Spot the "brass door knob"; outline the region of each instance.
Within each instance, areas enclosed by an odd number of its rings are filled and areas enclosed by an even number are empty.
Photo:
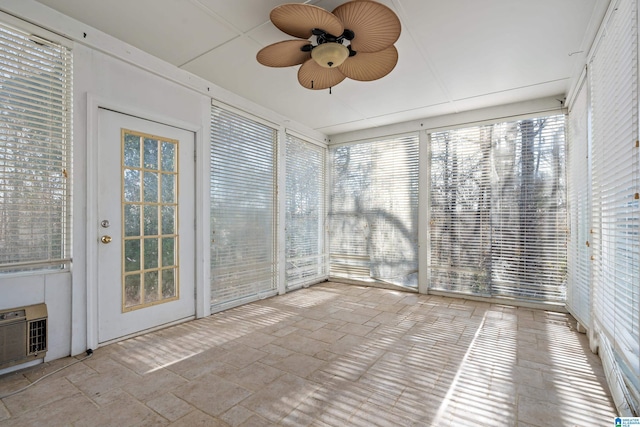
[[[112,237],[108,235],[105,235],[100,238],[102,239],[100,239],[103,244],[106,244],[111,243],[112,239]]]

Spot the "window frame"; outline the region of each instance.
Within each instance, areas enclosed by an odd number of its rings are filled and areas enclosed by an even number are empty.
[[[496,204],[500,199],[495,188],[496,182],[494,176],[497,165],[495,141],[493,136],[485,143],[491,145],[483,148],[490,151],[489,156],[483,155],[482,161],[489,163],[480,168],[490,167],[490,172],[482,175],[486,194],[479,198],[479,203],[486,203],[485,197],[489,197],[490,215],[484,237],[476,248],[470,248],[471,252],[477,254],[476,258],[484,259],[486,273],[482,283],[478,285],[466,282],[476,279],[480,272],[474,270],[464,262],[459,265],[452,265],[446,256],[438,261],[437,255],[434,251],[434,236],[433,227],[447,215],[434,215],[434,184],[434,139],[449,134],[475,133],[480,139],[484,129],[490,129],[508,126],[514,127],[516,135],[510,143],[517,144],[521,137],[520,125],[526,121],[539,120],[546,118],[563,118],[561,125],[557,124],[549,130],[557,132],[562,129],[563,134],[561,149],[566,147],[565,116],[564,111],[550,111],[543,114],[534,114],[513,118],[462,125],[446,129],[429,130],[429,157],[423,161],[428,162],[429,176],[429,207],[426,219],[421,223],[428,227],[428,262],[425,266],[429,280],[429,291],[462,294],[483,297],[493,297],[547,304],[563,304],[566,285],[566,275],[554,286],[558,288],[554,295],[548,292],[540,293],[541,297],[535,298],[529,294],[539,293],[536,289],[524,287],[522,289],[514,282],[496,281],[496,273],[500,271],[496,265],[496,252],[504,245],[498,240],[504,240],[496,234],[501,227],[497,227],[496,213],[508,213],[510,207],[503,208],[501,204]],[[564,212],[559,212],[558,220],[563,223],[554,231],[560,241],[551,247],[561,251],[564,246],[564,262],[566,266],[566,247],[561,238],[566,232],[566,156],[561,171],[557,172],[557,180],[565,183]],[[434,269],[442,269],[446,274],[462,275],[463,279],[457,287],[434,287]],[[512,227],[507,218],[506,229],[507,234]],[[464,155],[468,150],[466,146],[460,145]],[[458,194],[458,184],[450,190]],[[466,228],[462,226],[461,233],[467,233]],[[513,166],[516,167],[515,147]],[[538,132],[542,132],[545,128],[541,128]],[[548,244],[541,243],[546,248]]]
[[[327,213],[327,158],[328,150],[326,146],[315,143],[305,138],[286,131],[285,136],[285,208],[285,217],[284,221],[285,233],[284,251],[285,251],[284,269],[286,291],[297,289],[304,286],[324,280],[328,277],[327,252],[327,240],[325,230],[325,224]],[[305,211],[317,216],[315,225],[306,218],[301,218],[306,225],[315,227],[317,241],[313,249],[313,238],[309,241],[301,242],[293,247],[292,238],[296,237],[291,233],[293,229],[291,208],[295,206],[292,200],[296,195],[294,191],[300,182],[309,178],[306,168],[310,166],[307,159],[295,157],[294,149],[300,151],[312,152],[318,156],[316,164],[310,165],[316,167],[316,174],[312,177],[318,179],[312,183],[317,191],[316,198],[312,193],[306,202],[312,201]],[[304,265],[302,269],[294,267],[294,261],[290,256],[290,251],[300,249],[309,253],[300,259]],[[292,273],[297,269],[297,274]]]
[[[329,146],[328,162],[330,187],[327,226],[329,234],[329,276],[338,280],[371,283],[417,291],[419,286],[418,274],[419,264],[419,227],[420,139],[418,132],[411,132],[367,140]],[[337,164],[337,150],[349,150],[348,158],[349,164]],[[363,179],[368,170],[373,176],[374,180],[368,183]],[[337,174],[342,174],[347,178],[342,185],[337,179]],[[335,202],[342,192],[342,205],[338,206]],[[381,191],[385,197],[376,197]],[[353,149],[353,165],[351,165]]]
[[[239,255],[234,256],[231,252],[227,253],[227,261],[224,273],[228,275],[231,282],[241,283],[241,293],[228,287],[228,292],[222,292],[214,288],[217,275],[221,274],[221,264],[215,264],[221,237],[219,230],[211,223],[210,280],[211,296],[209,301],[212,313],[220,311],[277,294],[278,267],[277,240],[278,205],[277,198],[277,171],[278,145],[280,130],[278,126],[212,100],[210,112],[211,124],[209,144],[210,150],[210,189],[209,222],[221,218],[214,215],[216,199],[214,181],[218,173],[216,169],[216,156],[223,157],[222,153],[216,154],[215,143],[227,144],[225,150],[232,152],[241,149],[240,145],[234,146],[233,142],[243,143],[245,148],[250,140],[243,140],[238,130],[242,130],[245,136],[249,136],[254,148],[254,156],[250,162],[255,178],[261,171],[255,167],[264,166],[269,172],[260,179],[251,184],[248,180],[251,176],[249,169],[242,169],[240,160],[233,155],[225,161],[225,166],[237,174],[233,175],[240,180],[246,194],[257,191],[258,187],[270,188],[269,195],[263,193],[264,201],[269,203],[270,214],[268,238],[258,240],[259,232],[252,233],[251,237],[261,244],[267,253],[265,258],[253,265],[253,269],[247,271],[247,266],[239,262]],[[229,121],[226,125],[226,136],[236,138],[231,141],[224,140],[223,135],[217,135],[216,114],[225,116]],[[262,130],[265,134],[271,132],[270,141],[256,139]],[[248,245],[241,253],[248,255],[257,256]],[[258,203],[259,196],[243,200],[247,204]],[[257,222],[248,220],[244,223],[248,228],[257,226]],[[267,149],[271,150],[268,160],[260,157]],[[242,201],[237,195],[229,200]],[[238,216],[229,212],[237,220]],[[245,279],[237,279],[244,274]],[[225,237],[229,237],[232,233],[228,233]]]
[[[39,81],[37,86],[34,81],[22,84],[5,85],[2,95],[7,101],[5,105],[10,106],[4,113],[15,112],[17,107],[22,108],[22,116],[16,117],[23,129],[13,134],[17,144],[28,140],[30,145],[23,145],[9,166],[15,168],[19,158],[26,160],[29,154],[50,161],[41,164],[40,170],[32,169],[33,181],[24,181],[22,186],[34,189],[39,185],[41,189],[49,189],[49,200],[55,201],[39,205],[54,211],[45,217],[54,217],[41,239],[46,242],[57,241],[56,250],[49,249],[40,256],[29,259],[24,257],[11,262],[3,262],[0,266],[0,275],[7,277],[14,275],[53,273],[70,270],[72,255],[72,189],[73,81],[73,60],[72,43],[68,40],[0,12],[0,27],[2,27],[3,61],[2,67],[7,75],[14,73],[15,77],[25,76]],[[24,127],[29,125],[29,121],[38,119],[39,133],[24,134]],[[12,136],[11,132],[4,132],[3,152],[5,156],[9,147],[8,139]],[[37,95],[46,87],[48,96]],[[15,196],[15,190],[7,197],[12,200]],[[38,100],[46,100],[47,104],[38,104]],[[8,119],[3,121],[7,130]],[[33,220],[42,225],[42,220]],[[13,95],[13,102],[7,98]],[[43,120],[47,127],[42,127]],[[11,64],[12,59],[18,60]],[[7,210],[6,204],[2,209]],[[33,242],[29,247],[34,248]]]

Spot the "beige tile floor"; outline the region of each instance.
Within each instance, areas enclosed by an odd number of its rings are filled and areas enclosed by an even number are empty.
[[[465,300],[330,283],[326,283],[99,348],[91,358],[60,371],[20,393],[0,400],[0,426],[270,426],[524,426],[612,426],[614,412],[599,359],[589,351],[585,336],[575,331],[575,322],[569,315]],[[76,359],[66,358],[0,377],[0,396],[14,391]]]

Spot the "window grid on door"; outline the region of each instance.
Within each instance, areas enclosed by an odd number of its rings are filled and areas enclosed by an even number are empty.
[[[178,141],[125,129],[121,130],[122,152],[122,311],[126,312],[179,299],[178,266]]]

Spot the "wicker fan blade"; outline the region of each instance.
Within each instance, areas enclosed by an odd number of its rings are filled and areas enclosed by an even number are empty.
[[[292,36],[305,39],[311,38],[312,33],[311,29],[317,28],[335,36],[339,36],[343,33],[344,28],[340,20],[331,13],[320,7],[306,4],[291,3],[278,6],[271,11],[270,18],[274,25],[282,31]]]
[[[374,1],[367,1],[355,0],[343,4],[337,7],[332,13],[342,21],[345,28],[351,30],[355,33],[355,37],[351,42],[351,46],[355,51],[368,53],[381,51],[394,44],[399,37],[401,30],[401,25],[399,20],[395,13],[386,6]]]
[[[396,47],[392,45],[391,46],[379,52],[370,53],[360,52],[354,56],[347,59],[343,64],[338,67],[341,72],[349,78],[361,81],[370,81],[379,79],[390,73],[394,68],[398,60],[398,53]]]
[[[301,64],[311,58],[311,53],[301,51],[301,48],[306,45],[310,45],[310,42],[306,40],[288,40],[269,45],[260,50],[257,54],[257,59],[262,65],[273,67],[287,67]]]
[[[310,59],[301,66],[298,72],[298,80],[304,88],[317,90],[326,89],[334,86],[343,81],[346,77],[336,68],[324,68],[319,65],[312,59]]]

